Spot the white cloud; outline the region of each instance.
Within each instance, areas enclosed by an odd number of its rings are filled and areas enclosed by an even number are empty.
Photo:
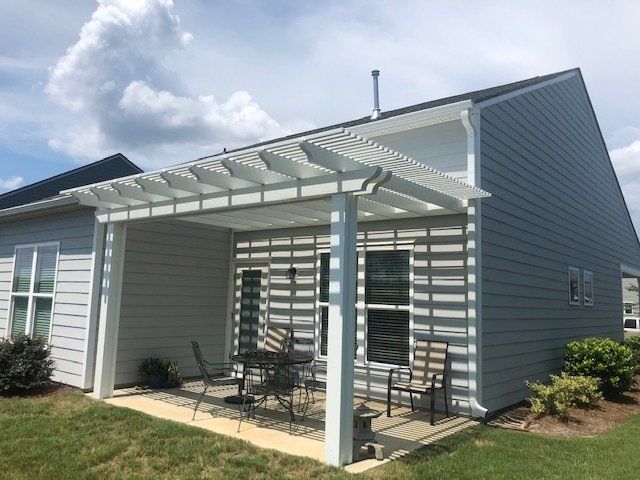
[[[101,0],[91,18],[82,28],[78,41],[70,47],[51,70],[45,92],[56,103],[74,113],[77,122],[60,130],[48,140],[50,147],[76,157],[96,158],[120,150],[132,155],[137,161],[148,159],[163,145],[185,145],[185,150],[203,148],[211,150],[217,146],[230,146],[264,139],[284,133],[286,129],[268,115],[246,91],[235,91],[224,101],[219,101],[212,95],[192,96],[177,74],[164,66],[164,60],[193,41],[192,34],[183,30],[171,0]]]
[[[21,186],[24,181],[23,177],[19,176],[13,176],[6,178],[0,178],[0,189],[6,190],[8,191],[13,190]]]

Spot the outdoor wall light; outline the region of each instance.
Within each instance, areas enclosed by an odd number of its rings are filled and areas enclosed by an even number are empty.
[[[294,282],[297,274],[297,270],[296,267],[291,266],[287,271],[287,278],[293,282]]]

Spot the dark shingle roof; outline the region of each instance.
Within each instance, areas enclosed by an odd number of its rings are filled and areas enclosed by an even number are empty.
[[[542,76],[538,76],[516,82],[474,91],[421,103],[388,111],[383,111],[378,119],[373,120],[368,116],[353,120],[327,126],[274,139],[227,151],[229,153],[296,138],[301,136],[319,133],[337,128],[347,128],[401,115],[409,113],[455,103],[467,100],[477,103],[524,88],[544,82],[571,72],[580,72],[580,68],[575,68]]]
[[[0,210],[34,202],[55,196],[62,190],[125,176],[141,173],[143,171],[123,155],[119,153],[98,161],[52,177],[0,195]]]

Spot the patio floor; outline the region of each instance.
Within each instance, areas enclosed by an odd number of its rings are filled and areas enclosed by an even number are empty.
[[[222,398],[236,392],[233,387],[208,392],[201,404],[194,419],[192,419],[194,406],[202,390],[202,382],[188,382],[180,389],[159,390],[131,388],[115,390],[113,397],[104,401],[109,404],[134,409],[157,417],[180,422],[244,440],[260,447],[274,449],[290,454],[309,457],[322,461],[324,457],[324,415],[325,399],[322,391],[315,394],[316,402],[310,404],[304,422],[297,418],[290,435],[287,413],[274,400],[269,402],[266,410],[261,407],[256,410],[256,418],[245,419],[238,432],[239,410],[237,406],[224,403]],[[385,446],[385,460],[377,461],[371,457],[348,466],[347,470],[354,473],[363,471],[400,457],[416,449],[429,444],[477,423],[467,418],[454,416],[447,418],[436,413],[436,425],[430,426],[428,412],[411,412],[410,408],[394,406],[391,419],[385,416],[385,404],[375,401],[366,401],[368,406],[384,413],[378,418],[373,420],[373,428],[377,441]],[[354,405],[359,405],[363,400],[355,398]]]

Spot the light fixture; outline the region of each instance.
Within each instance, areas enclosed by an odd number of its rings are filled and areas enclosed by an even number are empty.
[[[297,274],[297,268],[292,266],[287,271],[287,278],[292,282],[294,282]]]

